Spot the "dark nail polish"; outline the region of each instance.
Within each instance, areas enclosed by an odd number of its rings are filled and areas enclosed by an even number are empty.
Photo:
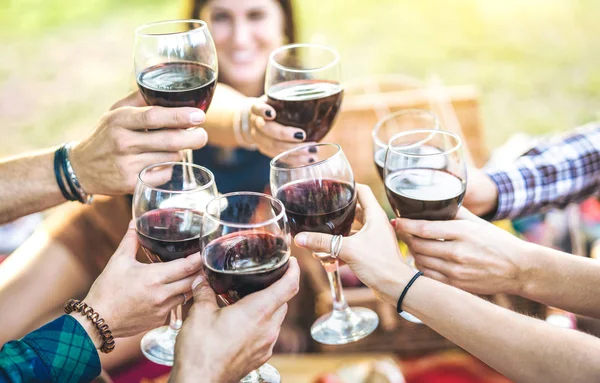
[[[317,152],[317,148],[314,146],[312,146],[307,150],[311,153],[315,153]]]
[[[303,132],[297,132],[294,134],[294,138],[300,140],[304,140],[305,136],[305,133]]]
[[[266,117],[271,118],[273,114],[271,110],[269,109],[268,108],[265,112]]]
[[[309,161],[309,163],[314,163],[315,162],[314,158],[310,158]]]

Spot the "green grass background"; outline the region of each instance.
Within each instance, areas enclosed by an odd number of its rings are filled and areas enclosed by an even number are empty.
[[[399,0],[296,0],[302,40],[326,43],[338,48],[342,54],[344,75],[347,79],[385,73],[402,73],[425,79],[435,73],[448,85],[474,84],[480,87],[482,95],[482,115],[489,146],[496,147],[517,130],[534,134],[562,131],[597,118],[600,87],[600,43],[597,38],[600,31],[600,1],[594,0],[421,0],[417,1]],[[180,17],[179,2],[163,0],[0,0],[0,126],[3,138],[0,142],[0,154],[5,155],[56,144],[68,139],[76,139],[92,129],[98,118],[112,103],[131,89],[133,29],[144,22]]]

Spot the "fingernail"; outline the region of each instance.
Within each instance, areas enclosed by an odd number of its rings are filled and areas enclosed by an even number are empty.
[[[300,246],[305,246],[307,241],[307,235],[303,233],[300,233],[296,235],[294,240],[297,245]]]
[[[314,158],[310,158],[308,162],[310,163],[314,163],[315,161],[315,159]]]
[[[204,280],[205,279],[201,276],[197,276],[192,283],[192,290],[195,290],[197,286],[201,284]]]
[[[268,108],[265,112],[266,117],[271,118],[272,118],[273,112],[269,109]]]
[[[393,218],[391,221],[390,219],[390,223],[395,229],[396,225],[396,222]]]
[[[311,153],[315,153],[317,152],[317,148],[316,146],[312,146],[307,150]]]
[[[303,132],[296,132],[293,137],[298,140],[304,140],[305,136],[305,133]]]
[[[205,118],[205,113],[201,111],[197,111],[199,112],[194,112],[190,114],[190,122],[193,124],[198,124],[204,122]]]

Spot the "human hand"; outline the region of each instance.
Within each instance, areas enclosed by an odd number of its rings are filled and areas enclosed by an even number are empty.
[[[111,330],[114,337],[125,337],[134,335],[163,325],[167,316],[171,309],[184,302],[184,293],[191,297],[192,283],[202,266],[201,255],[197,253],[184,258],[164,263],[148,264],[141,263],[136,260],[136,254],[139,246],[134,221],[132,221],[126,234],[118,248],[99,277],[95,281],[84,301],[103,317]]]
[[[253,142],[261,153],[270,157],[274,157],[283,152],[298,146],[304,145],[312,142],[304,142],[306,135],[303,130],[295,127],[290,127],[281,125],[275,121],[276,115],[275,109],[266,103],[266,97],[264,96],[255,100],[250,110],[250,132]]]
[[[69,156],[74,170],[84,190],[91,194],[117,195],[133,193],[139,172],[145,167],[156,163],[181,160],[180,149],[199,149],[207,143],[207,132],[201,128],[186,130],[204,122],[205,115],[202,110],[188,107],[180,108],[147,107],[138,91],[115,104],[112,109],[103,116],[94,130],[90,135],[72,147]]]
[[[296,258],[290,257],[288,269],[283,277],[265,289],[247,296],[234,304],[223,308],[218,307],[215,294],[209,285],[205,274],[195,281],[194,294],[194,302],[177,338],[175,354],[175,362],[171,376],[173,382],[197,381],[200,375],[202,381],[213,382],[238,382],[251,371],[261,366],[271,357],[274,345],[278,337],[281,325],[287,312],[287,302],[298,292],[300,271]]]
[[[386,215],[369,187],[365,185],[357,184],[356,188],[361,209],[357,214],[358,219],[363,222],[359,232],[354,235],[344,238],[339,258],[346,262],[361,281],[372,289],[380,300],[395,305],[401,292],[400,285],[404,282],[408,282],[414,273],[405,263],[402,257],[394,231]],[[315,252],[330,252],[332,236],[327,234],[303,232],[296,235],[295,240],[296,245],[309,249]]]
[[[482,216],[495,210],[498,202],[498,188],[495,182],[482,170],[471,166],[468,170],[468,181],[465,196],[463,202],[463,206],[478,216]]]
[[[482,294],[509,293],[514,294],[521,290],[526,280],[527,269],[525,256],[528,243],[517,238],[505,231],[479,218],[462,207],[453,221],[428,221],[404,219],[394,219],[394,226],[399,238],[406,243],[415,259],[415,265],[426,276],[473,293]]]

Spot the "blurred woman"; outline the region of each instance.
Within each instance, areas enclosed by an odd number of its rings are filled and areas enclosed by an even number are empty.
[[[357,185],[359,203],[362,207],[362,228],[357,234],[343,239],[338,256],[349,265],[363,283],[372,288],[379,299],[397,307],[398,312],[406,310],[420,319],[428,326],[512,380],[520,382],[596,382],[600,376],[600,340],[592,336],[575,330],[560,328],[543,321],[525,316],[495,305],[478,297],[425,276],[420,277],[404,262],[397,244],[394,228],[404,237],[408,236],[404,229],[410,228],[410,233],[428,239],[428,247],[446,250],[463,245],[452,243],[458,233],[469,233],[473,246],[479,244],[480,252],[491,252],[491,248],[517,250],[505,241],[506,237],[491,229],[492,225],[474,217],[464,209],[459,214],[459,221],[450,222],[395,220],[392,226],[369,188],[364,185]],[[577,306],[573,301],[579,300],[579,309],[600,317],[598,299],[589,299],[595,291],[589,287],[590,276],[583,272],[582,265],[572,264],[572,256],[554,257],[558,268],[554,269],[554,278],[547,278],[546,291],[553,290],[557,307],[566,304]],[[296,244],[316,252],[332,251],[332,236],[319,233],[299,233],[295,239]],[[449,235],[449,225],[453,225],[457,228]],[[588,267],[594,267],[596,261],[588,260]],[[460,222],[466,218],[477,224]],[[565,278],[565,289],[560,283],[560,278]],[[597,309],[584,309],[591,304]],[[379,244],[374,252],[373,243]],[[574,294],[578,286],[580,294]],[[417,247],[412,243],[413,250]]]
[[[281,45],[295,40],[293,14],[290,0],[199,0],[190,4],[188,16],[206,19],[216,44],[219,60],[219,82],[211,105],[202,126],[208,134],[210,146],[194,151],[194,162],[210,168],[213,172],[220,192],[243,190],[250,191],[263,191],[269,182],[269,157],[304,142],[304,132],[300,129],[281,126],[271,121],[275,117],[273,109],[254,99],[262,94],[264,77],[270,51]],[[68,206],[52,215],[41,229],[0,266],[0,322],[4,328],[0,335],[0,343],[20,337],[56,315],[68,298],[85,296],[95,278],[101,273],[126,231],[131,215],[131,197],[96,198],[92,205]],[[140,356],[139,336],[130,342],[128,347],[119,347],[102,362],[106,369],[110,369],[130,358]],[[243,117],[252,125],[252,145],[237,138],[236,132]],[[302,349],[302,341],[294,340],[291,350]],[[147,262],[143,253],[138,253],[138,259]]]

